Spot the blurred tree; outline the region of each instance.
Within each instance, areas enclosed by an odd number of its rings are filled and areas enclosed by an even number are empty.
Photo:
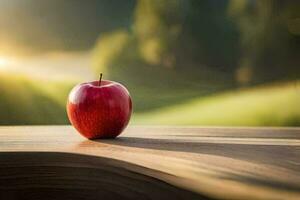
[[[134,17],[133,28],[129,33],[134,39],[137,49],[136,51],[140,61],[144,61],[144,65],[154,66],[162,68],[170,68],[175,70],[179,70],[182,77],[185,73],[194,75],[205,73],[205,70],[216,70],[228,72],[230,75],[232,70],[236,65],[238,33],[234,25],[226,16],[227,5],[226,1],[218,2],[220,1],[174,0],[168,0],[164,1],[156,0],[141,0],[137,2]],[[100,59],[103,59],[96,47],[95,55]],[[134,67],[125,62],[123,63],[128,69]],[[96,62],[96,64],[99,68],[102,62]],[[123,49],[124,55],[129,50]],[[117,59],[118,57],[111,57],[111,59]],[[99,39],[99,43],[104,40]],[[108,35],[105,37],[114,37]]]
[[[104,34],[100,37],[94,50],[94,51],[98,53],[94,56],[94,62],[99,67],[96,69],[104,73],[108,72],[105,70],[110,69],[116,67],[122,67],[120,63],[126,63],[130,62],[131,55],[132,51],[128,51],[130,43],[131,43],[131,37],[127,31],[123,30],[119,30],[109,34]]]
[[[182,12],[181,8],[183,5],[182,1],[174,0],[167,0],[163,1],[157,0],[144,0],[138,2],[135,12],[134,29],[134,33],[137,37],[139,50],[143,59],[150,64],[155,65],[160,65],[166,67],[172,67],[175,61],[174,54],[174,49],[176,45],[176,42],[181,31],[182,24],[183,20]]]
[[[227,1],[220,1],[174,0],[162,1],[144,0],[138,2],[135,13],[134,28],[134,33],[137,37],[141,54],[146,62],[166,67],[171,67],[183,68],[188,71],[190,66],[193,69],[203,66],[226,68],[231,68],[235,65],[235,61],[237,50],[237,45],[238,36],[233,23],[226,17],[226,13]]]
[[[179,65],[185,66],[186,61],[192,68],[199,67],[204,65],[213,68],[230,73],[235,66],[238,48],[238,33],[234,24],[227,16],[226,10],[227,8],[227,1],[204,1],[190,0],[186,5],[186,12],[182,30],[183,30],[180,38],[177,56],[181,61]]]
[[[294,34],[289,31],[289,22],[297,17],[299,18],[300,4],[292,0],[291,1],[269,0],[258,1],[242,0],[231,0],[228,8],[229,14],[233,19],[235,21],[240,32],[240,43],[241,53],[237,73],[237,80],[242,83],[246,83],[252,81],[257,82],[268,81],[276,79],[287,79],[294,75],[297,70],[296,65],[299,65],[299,55],[294,54],[299,51],[300,44],[299,41],[299,34]],[[298,12],[298,16],[295,15],[297,10]]]

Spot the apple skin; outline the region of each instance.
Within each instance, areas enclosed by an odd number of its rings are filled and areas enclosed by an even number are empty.
[[[84,83],[78,85],[73,88],[69,95],[67,105],[67,111],[68,117],[71,123],[77,130],[80,134],[89,139],[114,138],[118,136],[126,127],[130,119],[132,111],[132,103],[130,95],[127,89],[119,83],[102,79],[100,87],[99,85],[99,81]]]

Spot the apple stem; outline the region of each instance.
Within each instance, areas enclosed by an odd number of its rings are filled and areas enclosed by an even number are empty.
[[[100,73],[99,82],[98,81],[98,86],[101,86],[102,74],[103,73]]]

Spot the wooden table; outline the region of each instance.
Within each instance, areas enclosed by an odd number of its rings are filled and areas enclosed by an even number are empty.
[[[133,126],[128,128],[121,136],[114,140],[87,140],[79,135],[71,126],[20,126],[18,127],[0,127],[0,199],[102,199],[146,199],[286,199],[293,200],[300,199],[300,128],[245,128],[175,127],[149,127]]]

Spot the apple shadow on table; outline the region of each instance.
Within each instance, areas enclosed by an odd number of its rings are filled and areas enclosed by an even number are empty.
[[[100,157],[69,153],[47,152],[0,152],[0,199],[11,200],[16,200],[20,199],[24,200],[35,199],[43,200],[54,199],[72,200],[83,199],[93,200],[94,199],[118,199],[142,199],[201,199],[212,199],[207,197],[167,183],[157,178],[147,175],[151,171],[159,177],[161,172],[159,172],[122,161]]]
[[[182,152],[213,155],[225,157],[257,163],[266,164],[270,164],[298,172],[299,168],[298,163],[300,163],[300,148],[274,144],[263,145],[265,144],[243,144],[231,143],[227,141],[224,143],[220,142],[216,143],[204,142],[184,142],[174,139],[160,139],[150,138],[128,137],[119,137],[115,139],[103,140],[93,140],[93,142],[104,144],[109,144],[113,145],[155,150],[160,150]],[[237,176],[231,173],[229,177],[222,177],[231,179],[240,180],[258,185],[274,187],[278,189],[281,189],[293,191],[300,191],[300,186],[295,184],[289,184],[285,183],[268,181],[260,177],[254,178],[243,176]]]

